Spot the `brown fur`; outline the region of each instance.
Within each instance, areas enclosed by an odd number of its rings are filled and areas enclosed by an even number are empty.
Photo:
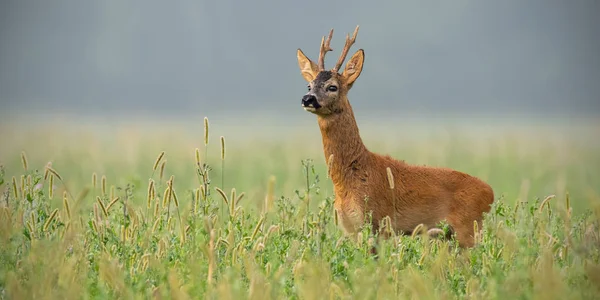
[[[469,175],[452,169],[411,165],[388,156],[370,152],[362,142],[352,108],[347,97],[348,92],[361,72],[365,54],[362,49],[357,51],[350,60],[342,74],[336,72],[325,82],[317,82],[318,73],[324,71],[311,61],[298,48],[298,61],[304,78],[309,82],[311,89],[310,94],[315,95],[322,106],[318,109],[308,110],[316,114],[321,133],[325,158],[333,157],[330,172],[336,198],[334,205],[342,227],[348,233],[355,233],[364,224],[366,213],[371,211],[373,229],[377,230],[381,220],[389,215],[394,230],[410,234],[420,224],[432,229],[441,221],[446,220],[456,235],[459,244],[464,247],[474,246],[474,221],[481,228],[484,213],[489,211],[494,198],[493,190],[487,183]],[[390,189],[386,170],[389,166],[394,177],[394,190]],[[329,85],[337,85],[339,90],[332,92],[326,90]]]

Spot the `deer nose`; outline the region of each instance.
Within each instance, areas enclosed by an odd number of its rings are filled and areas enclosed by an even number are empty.
[[[321,107],[318,102],[316,97],[313,95],[304,95],[302,99],[302,105],[303,107],[307,107],[320,108]]]

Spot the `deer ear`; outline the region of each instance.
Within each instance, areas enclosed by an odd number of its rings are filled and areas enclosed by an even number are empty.
[[[318,69],[317,65],[313,62],[299,49],[297,51],[297,55],[299,67],[302,75],[307,82],[312,82],[316,77],[318,73]]]
[[[363,67],[364,59],[364,53],[363,49],[359,49],[351,58],[346,64],[345,68],[342,74],[344,80],[348,86],[351,86],[354,82],[360,75],[362,71]]]

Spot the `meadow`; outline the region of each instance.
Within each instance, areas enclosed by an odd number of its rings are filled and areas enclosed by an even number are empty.
[[[394,235],[385,241],[370,233],[368,225],[357,237],[344,236],[333,213],[333,195],[321,146],[321,137],[314,118],[309,115],[300,123],[238,121],[208,116],[208,131],[201,116],[187,121],[159,120],[94,121],[72,120],[3,120],[0,128],[0,299],[189,299],[559,299],[600,299],[600,156],[599,123],[594,120],[577,122],[552,120],[519,122],[503,120],[483,126],[476,121],[452,122],[358,120],[364,142],[370,150],[388,154],[411,163],[450,167],[482,178],[493,187],[496,200],[477,237],[479,243],[471,249],[459,249],[456,242],[431,239],[423,235],[406,236]],[[372,245],[378,248],[377,258],[370,251]]]

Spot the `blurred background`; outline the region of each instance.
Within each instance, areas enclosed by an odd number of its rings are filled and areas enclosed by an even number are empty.
[[[296,48],[302,48],[312,59],[317,60],[320,38],[334,28],[334,37],[326,65],[331,68],[340,53],[346,34],[361,26],[353,52],[362,47],[366,52],[365,69],[349,97],[359,118],[391,116],[436,116],[563,117],[595,116],[600,110],[600,0],[573,1],[520,0],[500,1],[391,1],[376,4],[366,1],[243,1],[221,0],[145,1],[5,0],[0,3],[0,96],[2,116],[38,113],[95,116],[153,116],[187,118],[191,115],[211,116],[237,114],[242,118],[259,115],[291,121],[310,118],[300,107],[300,99],[307,87],[297,67]]]

